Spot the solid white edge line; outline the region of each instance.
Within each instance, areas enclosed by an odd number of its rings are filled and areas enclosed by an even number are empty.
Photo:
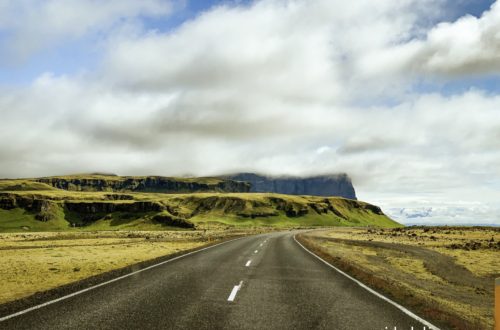
[[[245,266],[248,267],[249,267],[252,261],[253,260],[249,260],[249,262],[248,260]]]
[[[293,237],[294,241],[299,245],[307,252],[318,259],[331,268],[335,270],[339,273],[343,275],[371,293],[394,306],[409,316],[423,324],[433,330],[441,330],[431,323],[420,317],[415,314],[404,307],[381,294],[354,278],[331,264],[312,252],[300,243],[296,238],[296,233]]]
[[[43,303],[9,315],[0,318],[0,323],[7,320],[27,313],[44,307],[58,302],[81,294],[92,290],[112,283],[131,276],[145,271],[162,265],[191,255],[197,253],[213,248],[217,246],[244,238],[245,237],[240,237],[227,241],[223,242],[184,254],[150,266],[121,276],[113,279],[81,290],[59,298]]]
[[[237,293],[240,289],[243,283],[243,281],[240,281],[239,285],[234,286],[228,298],[228,301],[233,302],[236,297]]]

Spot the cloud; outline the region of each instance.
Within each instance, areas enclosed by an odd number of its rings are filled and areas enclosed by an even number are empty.
[[[499,220],[498,213],[500,209],[493,204],[486,204],[477,202],[459,201],[454,203],[442,202],[437,207],[435,202],[427,202],[427,206],[399,208],[391,208],[387,209],[387,214],[396,220],[405,223],[415,225],[432,225],[437,223],[459,225],[499,225]]]
[[[358,64],[370,74],[377,75],[383,75],[389,72],[395,74],[406,74],[410,72],[416,75],[433,75],[434,77],[447,76],[496,75],[500,74],[500,36],[498,32],[500,28],[500,2],[495,2],[488,11],[484,12],[480,17],[466,15],[453,22],[443,22],[436,25],[427,32],[424,38],[416,38],[404,43],[399,43],[387,48],[377,49],[369,54]],[[376,61],[381,64],[376,67],[370,65],[370,61]]]
[[[339,102],[343,99],[383,92],[395,86],[394,82],[379,80],[359,94],[354,91],[361,83],[366,84],[366,75],[356,64],[368,54],[408,39],[417,34],[424,18],[432,17],[432,11],[440,8],[442,1],[378,1],[357,0],[348,6],[339,1],[293,1],[272,0],[255,2],[251,7],[219,6],[184,24],[175,31],[166,33],[155,31],[133,38],[117,38],[110,44],[104,65],[107,75],[115,79],[114,83],[136,89],[178,90],[191,89],[217,90],[218,88],[244,90],[294,102]],[[379,63],[369,63],[375,67]]]
[[[137,1],[129,0],[112,0],[108,1],[86,0],[49,0],[45,1],[29,0],[3,0],[0,4],[0,31],[7,35],[2,44],[3,52],[9,54],[12,59],[25,59],[38,51],[48,48],[63,41],[73,40],[97,33],[107,34],[111,28],[123,27],[142,16],[166,16],[173,10],[170,1],[152,0]]]
[[[219,5],[168,31],[138,29],[132,34],[110,32],[109,27],[129,18],[140,20],[140,15],[164,15],[171,9],[162,2],[111,2],[100,15],[82,21],[82,26],[53,34],[54,38],[40,39],[40,47],[68,38],[78,37],[90,31],[105,31],[102,63],[95,71],[69,76],[44,73],[28,85],[3,87],[0,94],[0,176],[25,177],[66,173],[104,171],[122,174],[207,175],[244,171],[299,175],[338,172],[347,172],[352,176],[360,198],[382,205],[387,210],[406,210],[391,213],[405,221],[427,209],[426,218],[449,223],[455,218],[443,215],[463,212],[463,219],[484,207],[494,210],[494,202],[500,197],[499,96],[476,89],[444,96],[437,91],[423,92],[417,89],[418,75],[433,74],[447,77],[466,62],[456,56],[453,70],[429,66],[428,48],[443,47],[442,54],[461,48],[452,43],[432,41],[436,32],[472,18],[464,17],[453,23],[428,25],[439,18],[429,13],[439,12],[445,2],[432,1],[358,0],[347,6],[341,1],[289,1],[267,0],[245,5]],[[19,43],[36,37],[31,26],[11,34]],[[485,219],[500,221],[493,211],[477,212]],[[469,57],[470,67],[481,66],[481,59]],[[463,205],[478,205],[473,211],[461,212]],[[52,20],[43,9],[37,20]],[[495,7],[476,21],[482,21],[496,11]],[[78,2],[88,5],[82,12],[89,13],[93,2]],[[46,29],[60,30],[53,21]]]

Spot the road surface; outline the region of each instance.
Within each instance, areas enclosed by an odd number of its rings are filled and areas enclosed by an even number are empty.
[[[294,240],[292,232],[281,232],[242,238],[216,246],[138,273],[114,282],[0,322],[0,329],[391,329],[424,329],[424,325],[339,273],[306,251]]]

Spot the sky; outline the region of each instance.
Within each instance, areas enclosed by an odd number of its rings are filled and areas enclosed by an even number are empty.
[[[0,177],[16,178],[102,171],[126,175],[205,176],[247,171],[276,175],[312,175],[345,172],[351,176],[359,199],[380,205],[387,214],[404,224],[500,224],[500,2],[479,0],[259,0],[192,1],[146,0],[0,0]]]

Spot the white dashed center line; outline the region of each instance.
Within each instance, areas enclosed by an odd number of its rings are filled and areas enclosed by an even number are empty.
[[[254,253],[258,253],[258,250],[255,250]]]
[[[249,262],[248,260],[245,266],[248,267],[249,267],[252,261],[253,260],[249,260]]]
[[[242,285],[243,281],[240,281],[239,285],[235,286],[234,287],[229,297],[228,296],[228,301],[233,302],[236,297],[237,293],[240,289]]]

